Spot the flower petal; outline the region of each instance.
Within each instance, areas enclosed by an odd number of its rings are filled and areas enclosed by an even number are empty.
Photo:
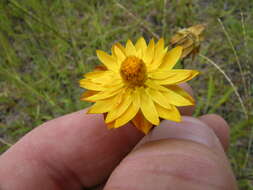
[[[144,53],[143,59],[144,63],[146,63],[148,65],[151,63],[154,57],[155,44],[154,39],[151,39],[145,52]]]
[[[176,64],[179,59],[180,59],[182,52],[183,48],[180,46],[178,46],[174,48],[167,53],[164,58],[163,62],[160,66],[159,69],[164,69],[169,70],[173,68]]]
[[[125,52],[125,50],[123,50],[124,47],[120,45],[118,44],[120,43],[118,43],[114,45],[113,48],[112,47],[114,53],[113,53],[115,56],[117,60],[117,64],[120,66],[123,61],[124,61],[126,57]]]
[[[147,45],[145,40],[142,36],[141,38],[139,38],[135,45],[137,53],[137,57],[141,59],[143,59],[144,52],[146,51],[147,47]]]
[[[164,57],[166,54],[168,48],[164,48],[164,39],[162,38],[156,43],[154,53],[154,60],[153,58],[152,62],[148,68],[148,72],[157,70],[158,67],[162,64]]]
[[[133,100],[131,104],[125,112],[126,113],[123,113],[120,117],[116,119],[115,124],[115,126],[113,127],[117,128],[122,126],[129,122],[131,119],[135,117],[138,112],[140,108],[140,97],[138,92],[136,91],[134,91],[133,94]]]
[[[162,38],[160,39],[159,40],[155,46],[155,57],[159,56],[159,54],[162,54],[164,49],[164,39]]]
[[[124,45],[123,47],[120,43],[115,43],[115,44],[124,54],[125,56],[126,54],[125,49]]]
[[[131,40],[128,40],[126,44],[125,52],[126,50],[126,56],[135,56],[136,54],[136,49]]]
[[[174,73],[169,72],[172,70],[163,70],[159,69],[155,71],[150,73],[149,72],[149,76],[148,74],[149,78],[161,80],[161,79],[165,79],[171,77],[172,77],[176,74]]]
[[[163,50],[164,52],[160,54],[159,54],[156,56],[155,57],[152,62],[148,67],[148,69],[147,67],[148,72],[156,71],[162,63],[167,50]]]
[[[181,121],[181,117],[180,113],[176,107],[174,106],[171,107],[171,109],[167,109],[163,107],[158,104],[155,104],[157,111],[159,115],[160,118],[161,116],[161,118],[177,122],[180,122]]]
[[[79,81],[80,87],[85,88],[90,90],[99,91],[103,91],[109,89],[107,88],[112,88],[121,84],[122,84],[122,80],[119,73],[114,73],[111,71],[94,71],[96,72],[87,73],[85,76],[87,77]]]
[[[108,69],[113,71],[117,71],[119,68],[119,66],[117,64],[117,60],[112,56],[103,51],[99,50],[96,51],[96,52],[99,59],[107,68]]]
[[[163,93],[160,92],[160,91],[152,89],[153,88],[147,88],[146,90],[149,95],[151,96],[154,101],[155,102],[160,105],[167,109],[171,109],[172,107],[172,106],[169,102],[167,98],[167,97],[164,96]]]
[[[143,51],[142,50],[138,50],[136,53],[136,57],[140,59],[144,58],[143,57]]]
[[[149,87],[150,88],[155,89],[153,90],[163,91],[167,91],[169,90],[165,87],[158,84],[153,80],[148,79],[147,81],[146,79],[145,85]]]
[[[128,89],[125,91],[120,92],[124,94],[122,94],[123,96],[121,102],[112,109],[111,110],[107,115],[105,122],[108,123],[113,122],[111,121],[115,120],[123,114],[128,108],[132,102],[131,90]]]
[[[112,103],[115,102],[115,97],[112,97],[104,100],[102,100],[98,101],[90,107],[88,111],[87,112],[87,113],[92,114],[93,114],[105,113],[109,111],[114,107],[112,106],[116,106]]]
[[[92,96],[100,92],[98,91],[96,91],[88,90],[84,92],[81,96],[80,100],[85,101],[87,100],[84,100],[88,97]],[[91,102],[93,102],[92,100]]]
[[[109,83],[113,80],[113,81],[118,80],[120,80],[120,74],[116,74],[112,71],[108,71],[108,70],[106,71],[96,71],[90,72],[84,75],[86,78],[91,80],[92,82],[104,84]]]
[[[142,37],[140,37],[136,43],[136,45],[135,46],[137,51],[140,50],[146,50],[147,46],[145,39]]]
[[[149,122],[143,115],[140,111],[139,111],[134,118],[133,120],[132,118],[132,121],[136,128],[143,132],[143,133],[148,134],[148,133],[153,126],[152,123]]]
[[[84,100],[89,101],[97,101],[109,98],[119,93],[124,90],[123,86],[124,84],[122,83],[117,85],[116,85],[111,88],[110,90],[102,91],[92,96],[90,96],[86,98],[84,98]]]
[[[145,83],[148,87],[154,89],[154,90],[158,90],[167,98],[168,98],[169,103],[173,105],[179,106],[183,106],[194,105],[195,103],[194,99],[186,92],[181,88],[176,85],[171,85],[165,86],[167,87],[158,84],[154,81],[150,80],[147,80]]]
[[[162,92],[165,97],[169,99],[167,100],[171,103],[170,104],[177,106],[185,106],[194,105],[194,99],[186,92],[181,88],[175,85],[176,86],[167,86],[167,91],[164,91]]]
[[[141,103],[140,104],[141,110],[146,119],[150,122],[155,125],[159,125],[159,117],[153,102],[151,97],[150,96],[143,87],[139,87],[138,90],[140,94]]]
[[[177,84],[191,80],[193,78],[199,74],[199,72],[194,70],[183,70],[179,69],[177,70],[170,70],[168,74],[168,77],[164,79],[159,80],[155,80],[158,84],[162,85],[166,85]],[[160,76],[162,76],[161,74]],[[155,76],[155,73],[154,74]]]
[[[96,71],[89,72],[85,74],[84,73],[84,77],[91,79],[91,78],[95,78],[100,77],[104,75],[106,71],[94,70]]]
[[[103,86],[103,84],[97,83],[92,82],[90,79],[84,78],[86,79],[82,79],[79,81],[80,87],[85,88],[91,90],[97,91],[101,91],[106,90],[106,87]]]

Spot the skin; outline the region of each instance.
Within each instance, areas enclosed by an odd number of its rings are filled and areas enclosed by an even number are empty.
[[[163,120],[160,126],[155,128],[149,135],[145,136],[134,127],[130,125],[113,130],[107,130],[101,115],[85,114],[86,110],[75,112],[47,122],[32,131],[26,135],[6,152],[0,156],[0,190],[6,190],[73,190],[84,189],[127,190],[147,190],[151,189],[168,190],[173,189],[182,190],[186,189],[203,190],[237,190],[235,179],[225,153],[229,143],[229,125],[218,115],[205,115],[199,118],[190,117],[193,107],[185,107],[180,110],[184,116],[182,122],[178,123]],[[191,93],[190,86],[182,85],[186,90]]]

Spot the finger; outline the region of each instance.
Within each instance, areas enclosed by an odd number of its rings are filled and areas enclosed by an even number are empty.
[[[213,114],[209,114],[207,115],[201,116],[199,119],[203,122],[207,124],[215,133],[216,135],[219,139],[221,143],[222,144],[225,151],[228,149],[229,143],[229,131],[230,129],[226,121],[221,117],[217,115]]]
[[[185,117],[182,123],[174,123],[165,121],[161,126],[154,129],[154,131],[143,139],[143,144],[139,146],[127,156],[113,172],[106,185],[105,190],[120,189],[136,189],[141,190],[158,189],[160,190],[173,188],[178,190],[185,189],[200,189],[217,190],[222,189],[236,190],[236,185],[234,176],[219,141],[213,131],[204,123],[199,120],[189,117]]]
[[[168,139],[168,138],[189,140],[193,141],[210,146],[215,150],[217,149],[222,150],[222,146],[219,141],[217,137],[213,131],[208,125],[201,121],[197,119],[192,117],[185,116],[182,118],[182,122],[177,123],[179,122],[166,121],[166,120],[161,123],[160,126],[156,127],[149,135],[144,137],[138,144],[138,146],[139,146],[148,142],[163,139]]]
[[[131,154],[125,159],[121,163],[114,171],[108,181],[104,189],[107,190],[119,189],[124,190],[130,189],[147,190],[151,190],[155,189],[164,190],[173,189],[182,190],[186,189],[191,190],[235,190],[236,188],[235,180],[231,170],[227,162],[221,157],[206,146],[192,141],[179,140],[175,139],[168,140],[155,141],[144,145]]]
[[[112,174],[106,186],[105,190],[116,189],[169,189],[173,186],[173,189],[227,189],[231,190],[236,189],[235,180],[232,172],[220,143],[213,131],[203,122],[197,119],[190,117],[184,117],[182,123],[177,123],[165,121],[159,127],[155,128],[151,134],[143,138],[138,147],[125,158]]]
[[[90,115],[85,114],[85,109],[56,119],[48,122],[37,128],[28,134],[23,138],[9,150],[0,157],[0,180],[5,182],[0,184],[9,187],[9,186],[21,190],[35,189],[42,186],[46,189],[56,189],[60,187],[67,189],[73,189],[81,186],[90,187],[104,182],[112,171],[124,157],[137,143],[144,135],[130,124],[127,126],[114,130],[107,130],[102,115]],[[12,171],[19,171],[14,173]]]

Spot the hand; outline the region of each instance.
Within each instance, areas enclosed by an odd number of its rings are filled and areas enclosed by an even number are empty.
[[[30,132],[0,157],[0,190],[74,190],[79,189],[83,186],[87,188],[111,190],[117,189],[124,190],[166,190],[170,189],[181,190],[233,190],[237,189],[235,179],[224,151],[228,146],[229,128],[226,122],[220,117],[216,115],[206,115],[197,119],[186,115],[181,123],[176,123],[163,120],[160,126],[155,128],[150,134],[145,137],[131,125],[114,130],[107,130],[105,126],[101,115],[85,115],[85,109],[47,122]],[[188,107],[181,110],[183,114],[191,115],[192,109]]]

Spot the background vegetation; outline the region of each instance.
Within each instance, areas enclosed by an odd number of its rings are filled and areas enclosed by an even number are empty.
[[[189,61],[185,63],[186,67],[201,70],[202,74],[195,80],[191,84],[195,90],[197,105],[195,116],[208,113],[217,113],[223,116],[231,126],[231,146],[228,154],[239,183],[241,189],[253,189],[253,150],[252,139],[253,111],[252,107],[253,101],[252,70],[253,72],[253,7],[252,0],[219,0],[215,1],[205,0],[137,0],[121,1],[109,0],[105,1],[99,0],[84,1],[80,0],[0,0],[0,152],[3,152],[24,135],[35,127],[46,121],[61,115],[85,108],[87,104],[78,100],[82,91],[78,85],[78,80],[98,62],[95,53],[95,49],[101,49],[109,52],[111,45],[118,40],[123,43],[129,38],[134,40],[143,35],[147,40],[156,35],[165,37],[167,44],[170,38],[178,29],[200,23],[208,23],[204,40],[201,50],[201,55],[193,62]],[[207,56],[210,60],[202,57]]]

